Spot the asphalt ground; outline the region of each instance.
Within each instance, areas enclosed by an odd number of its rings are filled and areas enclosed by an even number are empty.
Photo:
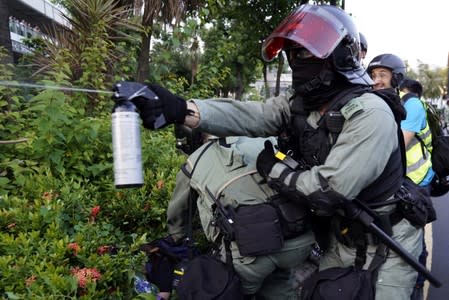
[[[429,285],[426,280],[425,290],[425,294],[427,294],[427,300],[449,300],[449,193],[441,197],[432,198],[437,214],[437,220],[426,226],[425,232],[426,242],[429,254],[427,261],[427,268],[431,270],[431,273],[441,281],[442,285],[439,289]]]

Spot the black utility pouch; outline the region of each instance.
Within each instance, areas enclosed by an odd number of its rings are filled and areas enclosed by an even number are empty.
[[[298,236],[305,232],[309,228],[307,227],[308,221],[308,212],[307,208],[298,204],[279,195],[275,195],[268,200],[276,209],[278,213],[279,218],[282,232],[284,239],[290,239]]]
[[[241,206],[236,209],[234,219],[234,224],[235,240],[239,249],[240,254],[244,256],[252,256],[265,255],[277,252],[283,247],[284,240],[282,235],[280,223],[276,209],[271,205],[263,203],[255,205]]]
[[[418,186],[409,180],[405,180],[399,191],[394,195],[399,200],[398,205],[398,209],[409,222],[413,225],[419,227],[424,227],[433,217],[428,215],[433,210],[432,206],[428,207],[428,201],[431,201],[429,197],[421,193]]]

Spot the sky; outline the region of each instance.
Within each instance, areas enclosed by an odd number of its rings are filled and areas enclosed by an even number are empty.
[[[359,30],[368,40],[368,52],[364,62],[366,66],[377,55],[385,53],[395,54],[408,62],[411,68],[415,68],[419,64],[418,60],[431,66],[446,67],[448,63],[449,43],[449,1],[443,0],[427,0],[423,1],[413,0],[345,0],[345,10],[352,15]]]

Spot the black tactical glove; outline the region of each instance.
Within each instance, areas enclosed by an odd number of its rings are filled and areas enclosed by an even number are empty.
[[[280,161],[275,157],[274,149],[273,146],[271,142],[267,140],[264,144],[264,150],[262,150],[259,154],[257,158],[256,165],[257,170],[261,176],[265,178],[268,177],[268,176],[272,169],[275,164]]]
[[[132,101],[138,109],[145,128],[152,129],[158,129],[174,123],[184,123],[185,117],[187,113],[187,102],[181,97],[175,95],[166,89],[156,84],[151,84],[147,86],[140,83],[123,81],[115,84],[113,90],[117,93],[113,96],[119,99],[123,98]]]

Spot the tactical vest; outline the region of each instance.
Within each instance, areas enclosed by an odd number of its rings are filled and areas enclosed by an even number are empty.
[[[288,136],[284,134],[279,135],[278,143],[282,151],[293,154],[293,158],[300,162],[305,169],[309,169],[314,166],[323,165],[332,147],[336,142],[344,124],[345,120],[340,110],[351,100],[367,92],[374,93],[382,98],[388,105],[393,112],[398,128],[398,139],[400,147],[392,153],[386,166],[380,176],[371,184],[361,191],[357,198],[366,203],[376,205],[385,201],[400,188],[404,174],[405,158],[404,144],[401,130],[400,129],[400,120],[405,118],[405,113],[400,103],[398,96],[387,91],[373,91],[370,87],[358,86],[345,90],[338,94],[330,103],[326,111],[317,124],[318,126],[315,130],[307,121],[308,113],[303,109],[301,97],[291,97],[291,108],[292,118],[289,127],[291,127],[284,131],[293,133]]]
[[[408,177],[414,182],[418,184],[424,179],[429,169],[432,167],[430,151],[432,151],[432,137],[429,125],[426,119],[426,126],[419,132],[415,134],[415,136],[407,146],[406,151],[406,164],[407,168],[406,172]],[[416,97],[416,95],[410,93],[405,95],[402,99],[404,103],[411,98]],[[424,103],[423,105],[424,109],[425,109]]]
[[[261,242],[259,255],[263,253],[262,248],[268,247],[267,254],[279,249],[269,246],[270,236],[274,246],[281,235],[284,240],[294,238],[302,234],[308,229],[307,208],[300,204],[289,201],[277,192],[269,187],[256,170],[255,159],[251,154],[257,154],[262,148],[263,138],[228,137],[209,142],[189,157],[188,162],[192,167],[190,173],[184,165],[183,171],[190,179],[191,186],[200,196],[197,200],[199,215],[206,237],[211,241],[216,241],[224,231],[234,231],[235,239],[241,254],[245,256],[245,249],[252,248],[246,254],[255,253],[252,247]],[[227,215],[227,219],[234,218],[232,228],[219,228],[220,211]],[[242,240],[248,241],[247,236],[251,236],[251,248],[245,243],[239,244]],[[260,240],[252,241],[253,237],[260,237]],[[276,219],[270,224],[272,215]],[[239,142],[238,148],[232,144]],[[255,251],[259,251],[257,247]]]
[[[213,197],[219,200],[224,207],[230,206],[235,208],[241,205],[252,205],[266,202],[268,197],[275,195],[275,192],[269,188],[267,184],[258,184],[262,179],[258,173],[254,165],[249,165],[245,163],[243,154],[233,148],[220,146],[219,141],[211,141],[200,148],[201,150],[193,153],[188,159],[190,165],[194,166],[189,175],[191,186],[202,196],[197,199],[197,205],[200,212],[199,215],[206,237],[211,241],[215,241],[219,234],[218,228],[214,225],[215,221],[215,205],[211,196],[206,190],[210,191]],[[237,185],[241,187],[230,190],[225,188],[233,185]],[[235,194],[227,194],[233,192]]]

